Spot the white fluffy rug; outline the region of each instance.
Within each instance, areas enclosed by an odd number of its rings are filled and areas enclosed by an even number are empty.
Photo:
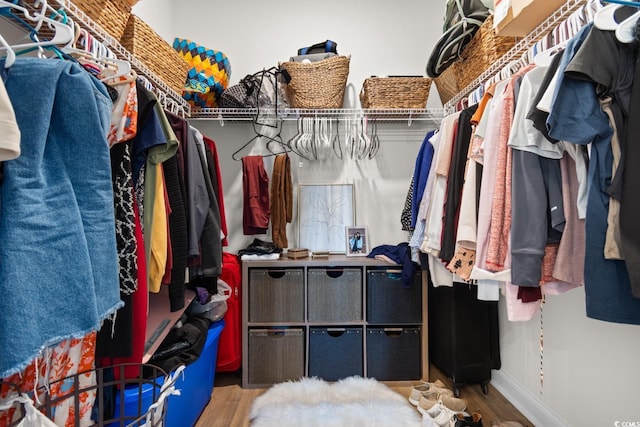
[[[378,381],[359,377],[350,377],[334,383],[329,383],[316,378],[304,378],[299,381],[276,384],[259,397],[254,400],[250,413],[251,427],[408,427],[420,427],[422,418],[406,398]]]

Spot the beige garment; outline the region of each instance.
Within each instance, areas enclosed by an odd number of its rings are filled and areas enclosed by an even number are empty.
[[[20,132],[12,105],[2,79],[0,79],[0,161],[12,160],[20,156]]]
[[[616,260],[624,260],[621,245],[620,223],[619,219],[620,215],[620,201],[610,196],[609,203],[606,237],[604,248],[604,255],[605,259]],[[607,114],[613,133],[611,140],[612,153],[613,157],[612,168],[612,178],[614,177],[620,163],[621,155],[621,149],[616,125],[613,114],[611,110],[611,98],[606,98],[599,101],[603,111]]]

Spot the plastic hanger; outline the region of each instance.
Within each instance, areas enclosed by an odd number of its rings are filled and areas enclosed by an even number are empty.
[[[637,25],[640,18],[640,10],[637,11],[627,18],[622,21],[617,27],[615,31],[616,38],[623,43],[630,43],[636,40]]]
[[[67,25],[38,13],[30,14],[28,10],[21,6],[4,0],[0,0],[0,8],[10,8],[13,10],[17,10],[22,12],[26,20],[35,23],[34,29],[31,34],[32,38],[37,35],[37,31],[43,23],[47,23],[49,27],[55,30],[53,38],[47,41],[36,41],[28,43],[16,44],[10,46],[15,51],[23,49],[29,49],[53,46],[66,45],[69,41],[73,39],[73,31],[69,25]],[[0,45],[0,50],[8,50],[4,45]]]
[[[16,57],[15,51],[13,49],[0,33],[0,43],[6,50],[7,55],[6,56],[4,64],[4,69],[7,69],[11,67],[15,61]]]
[[[593,18],[594,25],[599,29],[609,31],[616,31],[621,22],[637,11],[640,6],[640,3],[636,3],[636,6],[623,5],[617,4],[608,4],[596,12]]]

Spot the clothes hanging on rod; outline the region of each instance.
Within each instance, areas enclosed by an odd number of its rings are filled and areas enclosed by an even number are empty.
[[[476,125],[466,160],[466,178],[482,161],[482,170],[475,237],[457,225],[456,248],[466,253],[475,250],[471,279],[476,279],[480,290],[488,279],[495,289],[502,288],[507,300],[507,315],[510,320],[528,320],[539,310],[542,296],[566,292],[578,286],[585,286],[587,317],[615,323],[640,324],[640,302],[632,259],[638,236],[637,221],[631,221],[637,196],[623,184],[638,168],[629,166],[634,113],[640,114],[632,95],[640,86],[636,64],[638,47],[619,42],[614,31],[604,31],[588,23],[569,41],[548,66],[529,66],[499,83],[492,95],[486,92],[474,121]],[[461,208],[475,216],[475,209],[464,202],[468,193],[466,186],[474,181],[465,178],[461,202],[447,197],[447,217],[456,212],[462,218],[469,217]],[[445,260],[440,253],[430,253],[429,266],[435,285],[448,285],[452,278],[441,274]],[[427,216],[423,240],[429,235],[441,236],[439,225],[429,221]],[[451,119],[446,118],[441,125],[441,136],[445,135]],[[455,273],[462,271],[450,262],[446,266]],[[424,194],[423,199],[431,197],[430,203],[440,203],[436,197]],[[590,156],[585,156],[585,146],[590,146]],[[547,133],[539,131],[542,122]]]

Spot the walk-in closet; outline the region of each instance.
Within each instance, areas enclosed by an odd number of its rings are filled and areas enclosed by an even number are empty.
[[[0,427],[153,426],[178,427],[367,426],[402,427],[639,426],[640,410],[634,384],[640,383],[637,355],[640,350],[640,230],[633,214],[638,201],[635,134],[640,112],[638,57],[640,2],[617,0],[366,0],[212,2],[203,0],[0,0]]]

